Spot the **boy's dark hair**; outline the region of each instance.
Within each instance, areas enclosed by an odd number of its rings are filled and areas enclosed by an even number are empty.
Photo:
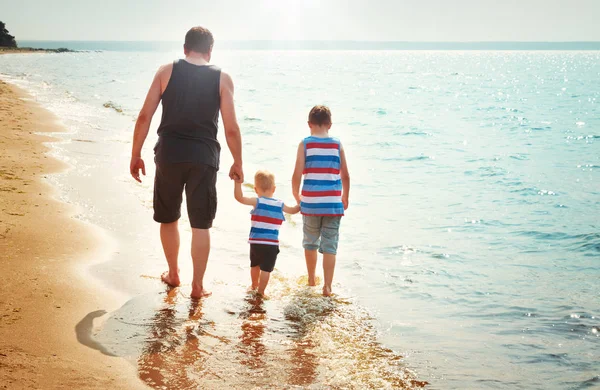
[[[332,123],[331,117],[331,113],[330,109],[326,106],[322,105],[316,105],[310,111],[308,119],[309,123],[319,126],[324,125],[331,125]]]
[[[198,26],[192,28],[186,33],[184,47],[189,51],[193,51],[199,53],[209,53],[210,50],[214,43],[214,39],[212,33],[207,29],[203,27]]]

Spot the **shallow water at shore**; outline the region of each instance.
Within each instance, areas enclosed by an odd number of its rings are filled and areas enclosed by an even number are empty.
[[[75,167],[65,174],[52,177],[65,201],[82,206],[81,218],[103,227],[115,238],[117,248],[107,262],[92,266],[88,272],[131,299],[122,308],[103,317],[93,336],[116,354],[129,357],[148,381],[195,381],[218,387],[219,379],[206,373],[210,370],[236,386],[242,376],[258,387],[273,376],[287,384],[314,387],[347,383],[408,383],[413,377],[431,383],[430,388],[584,388],[598,386],[599,309],[600,239],[598,233],[600,140],[599,52],[468,52],[216,52],[215,62],[227,68],[236,80],[240,123],[244,134],[246,173],[269,167],[278,177],[278,196],[290,199],[289,177],[298,140],[305,134],[305,116],[313,102],[331,104],[335,123],[332,131],[342,138],[350,160],[353,188],[350,211],[344,219],[333,308],[299,282],[303,272],[300,217],[284,224],[277,280],[264,307],[250,303],[246,294],[248,210],[233,201],[231,184],[222,169],[218,178],[219,208],[207,278],[215,295],[194,309],[184,286],[179,293],[168,295],[157,278],[164,269],[157,227],[151,221],[152,163],[143,185],[132,184],[127,169],[132,123],[157,65],[172,59],[177,53],[84,53],[59,55],[13,55],[0,57],[0,72],[35,94],[40,102],[56,112],[70,132],[53,151]],[[188,359],[206,362],[184,373],[167,370]],[[187,284],[192,267],[184,248],[180,264]],[[189,245],[189,230],[182,219],[182,249]],[[152,135],[147,143],[144,157],[151,162]],[[158,365],[166,368],[160,376],[152,369]],[[355,330],[361,340],[344,336]],[[223,151],[223,169],[231,160]],[[362,364],[374,360],[375,367]]]
[[[126,357],[136,362],[141,378],[153,387],[191,389],[201,384],[203,388],[251,388],[274,387],[287,388],[297,386],[308,388],[415,388],[424,386],[406,368],[399,355],[379,344],[369,315],[354,304],[341,298],[327,299],[318,294],[316,289],[306,287],[306,280],[291,280],[276,272],[271,287],[273,298],[264,301],[252,294],[244,294],[243,287],[231,292],[231,286],[223,285],[215,289],[213,298],[198,301],[189,299],[187,290],[164,288],[141,295],[129,301],[118,310],[110,314],[93,338],[106,348],[105,353]]]

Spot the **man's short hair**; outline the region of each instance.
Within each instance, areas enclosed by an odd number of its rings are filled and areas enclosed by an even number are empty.
[[[258,170],[255,175],[255,186],[263,191],[269,191],[275,187],[275,178],[274,174],[268,171],[264,170]]]
[[[186,50],[195,52],[200,53],[209,53],[214,43],[214,39],[212,33],[207,29],[201,26],[197,26],[192,28],[186,33],[184,46]]]
[[[326,106],[322,105],[316,105],[310,111],[308,119],[309,123],[319,126],[324,125],[331,125],[332,123],[331,117],[331,113],[330,109]]]

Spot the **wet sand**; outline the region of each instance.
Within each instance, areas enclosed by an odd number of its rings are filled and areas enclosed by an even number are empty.
[[[114,296],[87,280],[81,272],[81,266],[97,257],[102,246],[92,227],[71,218],[75,210],[53,198],[55,190],[43,180],[45,175],[65,169],[66,165],[47,155],[47,147],[42,144],[52,140],[49,136],[34,134],[61,131],[50,114],[27,99],[26,95],[16,88],[0,81],[0,263],[3,279],[0,285],[0,388],[20,389],[45,388],[98,388],[123,389],[146,388],[137,377],[135,368],[123,359],[103,355],[78,342],[75,326],[89,313],[96,310],[113,310],[118,303]]]

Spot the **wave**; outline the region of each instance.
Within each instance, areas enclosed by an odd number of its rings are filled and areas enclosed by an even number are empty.
[[[600,253],[600,233],[587,233],[574,235],[562,232],[546,232],[529,230],[531,231],[520,231],[513,233],[518,236],[524,236],[543,241],[554,241],[561,242],[570,241],[566,247],[575,251],[583,252]]]
[[[111,101],[110,101],[103,103],[103,107],[111,109],[118,113],[123,113],[123,110],[121,106]]]

